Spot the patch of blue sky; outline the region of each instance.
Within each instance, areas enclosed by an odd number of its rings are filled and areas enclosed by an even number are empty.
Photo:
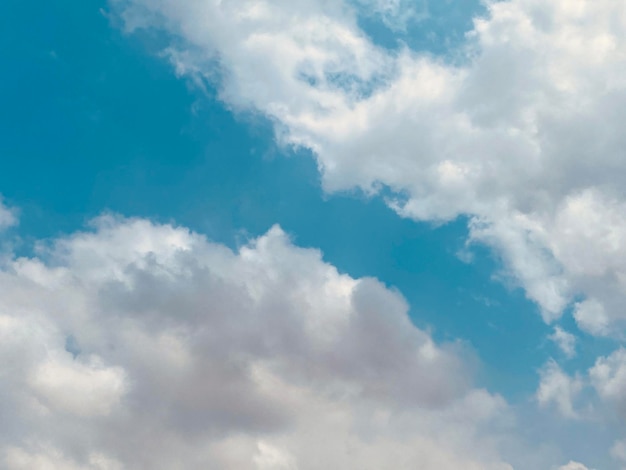
[[[384,12],[373,12],[371,8],[357,8],[359,25],[377,45],[393,50],[405,47],[420,53],[425,53],[440,57],[442,60],[453,61],[457,60],[459,51],[467,40],[466,34],[473,29],[473,19],[486,14],[486,8],[482,0],[426,0],[406,2],[386,2],[402,4],[401,6],[413,5],[414,14],[401,18],[401,24],[394,23]]]
[[[54,2],[37,1],[38,15],[32,16],[33,5],[11,0],[0,5],[0,41],[13,46],[1,49],[3,63],[11,64],[0,77],[0,125],[4,130],[0,142],[3,170],[0,174],[0,191],[10,203],[23,209],[19,231],[24,241],[22,251],[27,254],[32,240],[49,237],[83,228],[88,220],[105,210],[182,224],[233,247],[278,222],[301,245],[321,248],[327,261],[355,277],[374,276],[399,289],[411,304],[411,316],[418,326],[431,328],[437,340],[465,340],[475,349],[485,366],[481,381],[492,390],[517,399],[534,393],[538,369],[554,351],[544,340],[551,329],[542,323],[535,306],[525,299],[523,293],[492,279],[500,264],[485,248],[473,247],[473,261],[469,264],[458,259],[468,233],[464,219],[437,227],[399,218],[378,198],[368,199],[359,194],[323,195],[313,157],[275,146],[271,124],[256,116],[235,116],[217,100],[177,78],[168,62],[148,53],[137,37],[123,37],[99,11],[105,3],[62,0]],[[408,28],[405,38],[415,47],[431,42],[417,24]],[[462,18],[455,19],[461,32],[473,11],[468,5]],[[369,31],[383,43],[386,39],[372,26]],[[434,19],[429,23],[443,30],[448,27]]]
[[[615,349],[615,338],[609,337],[601,337],[593,336],[588,333],[578,329],[573,313],[573,306],[569,306],[565,311],[559,323],[563,329],[576,335],[575,357],[567,358],[554,343],[546,339],[545,347],[548,353],[556,360],[564,371],[571,375],[575,374],[577,371],[586,370],[593,366],[597,358],[610,355]]]
[[[555,419],[556,411],[538,407],[531,401],[518,405],[517,422],[517,427],[520,431],[523,438],[535,444],[538,449],[544,449],[552,448],[556,459],[578,461],[585,461],[589,469],[614,469],[614,462],[610,455],[597,452],[598,448],[606,447],[606,443],[612,442],[614,430],[607,426],[594,426],[594,432],[589,432],[589,422],[583,419],[572,419],[565,422],[560,419]],[[563,455],[555,449],[568,448],[567,455]]]
[[[81,349],[76,338],[72,335],[68,335],[66,338],[65,343],[65,350],[71,354],[75,359],[81,353]]]
[[[333,89],[340,90],[346,95],[357,101],[366,99],[372,96],[375,92],[388,86],[390,80],[396,76],[397,72],[396,68],[392,62],[387,68],[374,71],[370,76],[364,77],[354,73],[350,73],[341,67],[334,71],[332,67],[327,70],[317,71],[314,65],[307,61],[303,61],[300,65],[297,74],[297,78],[312,87],[317,88],[326,86]],[[216,78],[213,83],[220,83],[220,80]],[[214,68],[219,71],[219,66]]]
[[[356,100],[366,99],[370,97],[378,90],[385,87],[388,83],[389,76],[384,75],[376,75],[367,80],[364,80],[354,74],[338,73],[325,73],[325,81],[332,86],[343,91],[349,96]]]

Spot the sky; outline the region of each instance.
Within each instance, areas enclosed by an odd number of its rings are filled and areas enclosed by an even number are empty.
[[[0,110],[0,433],[0,461],[7,470],[189,468],[280,470],[347,469],[626,470],[626,352],[623,348],[626,292],[626,142],[621,128],[626,101],[626,6],[610,0],[413,0],[116,0],[7,2],[0,5]]]

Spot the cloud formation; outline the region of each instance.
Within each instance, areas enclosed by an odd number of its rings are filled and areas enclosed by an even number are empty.
[[[567,464],[559,468],[558,470],[589,470],[586,466],[582,464],[577,462],[572,461]]]
[[[18,223],[18,219],[17,214],[15,209],[9,207],[4,204],[2,196],[0,194],[0,232],[10,227],[14,226]]]
[[[536,395],[539,404],[542,406],[554,405],[561,415],[567,418],[578,418],[579,414],[575,411],[574,402],[583,387],[583,380],[579,377],[573,378],[564,373],[558,365],[552,360],[546,364],[541,372],[541,380]]]
[[[537,401],[541,407],[554,407],[562,417],[569,419],[583,420],[593,425],[599,422],[608,428],[615,427],[618,434],[624,436],[621,424],[626,414],[626,350],[622,347],[605,356],[601,356],[596,359],[594,364],[585,371],[571,375],[566,372],[551,358],[540,371],[541,380],[535,396]],[[623,439],[615,442],[610,454],[617,460],[622,460],[626,462],[626,446]]]
[[[428,4],[428,0],[415,1],[413,0],[354,0],[359,7],[359,13],[371,16],[379,16],[387,27],[395,31],[405,32],[408,25],[412,22],[418,22],[429,17]]]
[[[552,334],[547,338],[555,343],[564,354],[566,358],[573,358],[576,354],[576,337],[572,334],[564,330],[558,326],[556,326]]]
[[[235,110],[261,113],[274,123],[279,142],[313,151],[327,192],[358,188],[372,195],[386,188],[397,195],[387,201],[400,215],[418,220],[443,222],[464,214],[470,217],[470,241],[489,244],[501,257],[508,273],[540,307],[546,322],[556,321],[573,302],[579,327],[594,335],[614,335],[624,321],[626,235],[623,122],[626,84],[623,79],[626,6],[611,0],[516,0],[487,2],[487,16],[476,18],[465,45],[453,54],[454,61],[408,50],[391,51],[378,47],[358,28],[355,2],[298,0],[286,1],[111,0],[112,8],[124,19],[126,30],[157,29],[168,32],[172,41],[165,51],[179,74],[218,84],[221,99]],[[391,9],[397,18],[405,2],[375,2],[376,8]]]
[[[38,245],[37,257],[11,259],[0,271],[0,434],[0,466],[8,470],[81,469],[97,470],[199,468],[272,470],[334,468],[393,468],[511,470],[498,451],[510,429],[508,407],[504,400],[472,385],[471,365],[461,344],[436,344],[427,333],[411,325],[403,296],[372,278],[354,279],[324,262],[317,250],[296,247],[278,226],[234,252],[184,228],[155,224],[145,220],[104,216],[92,222],[92,229]]]

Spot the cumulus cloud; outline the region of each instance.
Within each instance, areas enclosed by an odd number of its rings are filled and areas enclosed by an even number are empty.
[[[316,156],[325,189],[330,192],[358,188],[372,195],[385,188],[398,195],[387,200],[400,215],[418,220],[447,221],[464,214],[470,217],[470,240],[490,245],[502,258],[508,274],[526,290],[527,296],[538,304],[546,321],[558,319],[568,305],[584,296],[590,300],[577,308],[579,326],[595,335],[612,334],[624,320],[626,237],[623,122],[626,87],[622,72],[626,59],[621,52],[626,45],[626,6],[612,0],[526,0],[488,1],[486,16],[477,18],[454,62],[406,49],[392,52],[375,46],[357,25],[357,2],[297,0],[287,1],[110,0],[113,8],[124,20],[127,31],[154,28],[167,31],[172,39],[166,52],[180,74],[217,83],[221,98],[233,109],[262,113],[274,123],[278,140],[283,144],[309,148]],[[402,1],[364,2],[374,11],[391,11],[396,18],[411,11]]]
[[[91,229],[39,245],[37,258],[15,258],[0,269],[0,466],[8,470],[81,469],[95,470],[196,468],[245,469],[393,468],[512,470],[498,451],[509,430],[509,408],[502,398],[475,387],[463,344],[436,344],[429,334],[413,326],[407,315],[407,304],[399,293],[370,278],[354,279],[324,262],[318,250],[297,248],[278,226],[234,252],[184,228],[107,216],[94,220]]]

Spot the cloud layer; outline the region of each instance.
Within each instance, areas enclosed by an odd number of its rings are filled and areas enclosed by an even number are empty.
[[[508,273],[540,307],[545,321],[558,320],[567,306],[575,303],[575,317],[580,327],[593,335],[615,335],[624,321],[626,230],[622,120],[626,98],[624,78],[626,7],[611,0],[514,0],[487,3],[487,16],[476,18],[465,45],[447,60],[403,48],[394,52],[376,46],[357,25],[357,2],[296,0],[288,1],[111,0],[112,8],[124,19],[126,30],[156,29],[168,32],[171,45],[164,51],[181,75],[217,84],[222,99],[235,110],[260,112],[274,123],[278,139],[285,144],[304,147],[315,153],[327,192],[359,188],[371,195],[386,187],[396,194],[388,202],[399,214],[419,220],[446,221],[463,214],[470,216],[470,240],[490,245],[502,257]],[[396,19],[412,12],[401,2],[365,2],[377,12],[391,11]]]

